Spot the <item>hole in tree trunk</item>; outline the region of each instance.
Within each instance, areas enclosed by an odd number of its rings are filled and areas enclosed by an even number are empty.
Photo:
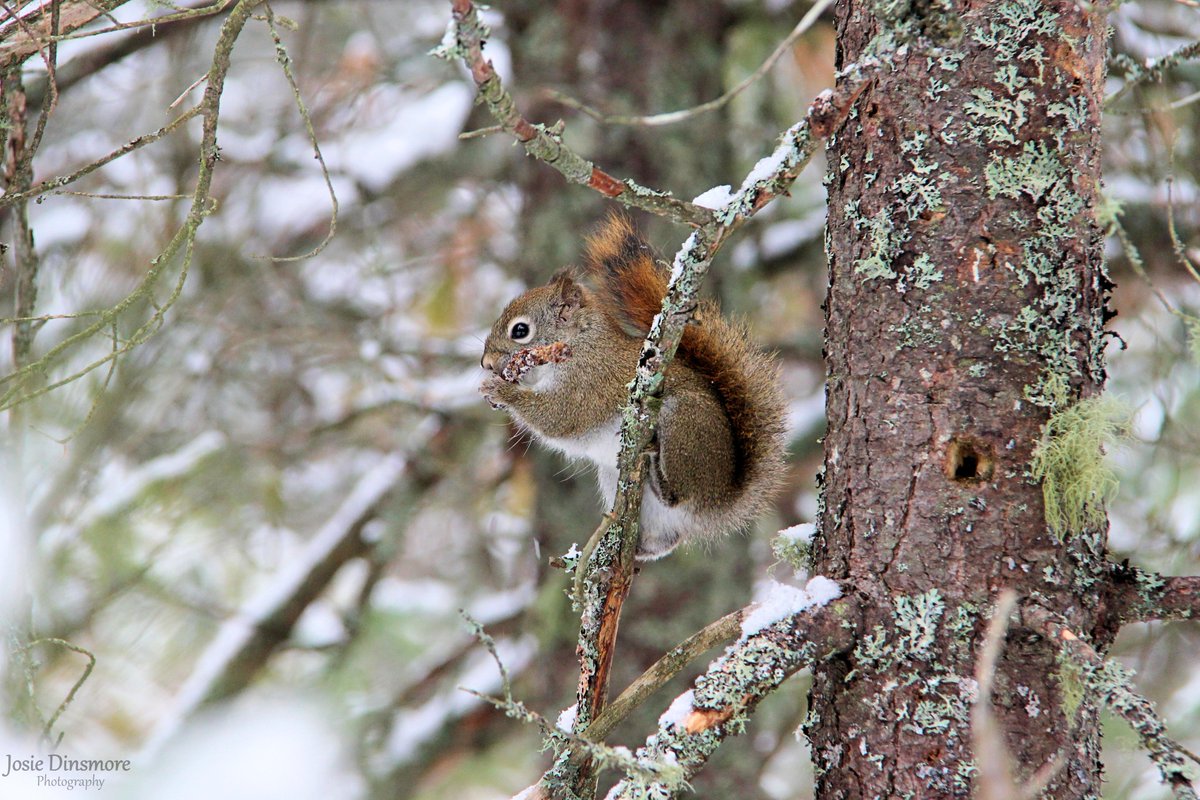
[[[955,471],[955,478],[960,479],[969,479],[977,477],[978,460],[975,454],[968,454],[963,456]]]
[[[945,465],[945,472],[948,478],[961,483],[979,483],[990,479],[994,472],[994,459],[991,446],[984,442],[966,438],[954,438],[949,445]]]

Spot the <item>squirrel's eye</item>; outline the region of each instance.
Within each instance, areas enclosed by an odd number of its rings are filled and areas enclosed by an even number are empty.
[[[523,319],[519,319],[513,322],[510,328],[510,338],[517,342],[524,342],[529,340],[532,336],[532,328],[531,324]]]

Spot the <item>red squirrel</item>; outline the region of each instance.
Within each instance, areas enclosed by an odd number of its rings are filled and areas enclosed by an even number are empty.
[[[645,337],[668,289],[668,272],[626,217],[612,216],[587,242],[583,280],[568,269],[556,273],[545,286],[531,289],[510,302],[490,331],[480,365],[491,372],[479,389],[493,407],[504,408],[541,443],[572,458],[586,458],[594,464],[605,507],[611,507],[616,491],[620,420]],[[722,317],[715,303],[701,302],[665,375],[660,416],[643,493],[638,558],[653,559],[664,556],[682,542],[708,539],[744,527],[768,506],[781,485],[784,476],[785,410],[776,361],[753,344],[745,328]]]

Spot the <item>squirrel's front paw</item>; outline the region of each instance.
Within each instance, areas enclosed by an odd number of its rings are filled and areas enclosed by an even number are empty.
[[[511,385],[504,381],[499,376],[489,376],[483,380],[479,388],[480,393],[483,397],[493,409],[503,409],[507,407],[501,396],[505,389]]]

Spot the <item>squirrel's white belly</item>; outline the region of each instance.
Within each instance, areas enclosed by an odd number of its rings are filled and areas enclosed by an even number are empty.
[[[571,458],[585,458],[595,464],[598,484],[606,511],[610,509],[614,500],[618,478],[618,462],[620,417],[615,415],[610,421],[589,431],[581,436],[569,438],[540,437],[548,446]],[[667,554],[695,523],[692,516],[683,505],[667,506],[646,484],[643,491],[641,519],[642,531],[639,558],[657,558]]]
[[[591,461],[599,468],[610,468],[615,471],[617,467],[617,459],[619,448],[619,438],[620,416],[614,416],[610,421],[599,426],[578,437],[564,438],[540,437],[548,446],[571,458],[585,458]]]

